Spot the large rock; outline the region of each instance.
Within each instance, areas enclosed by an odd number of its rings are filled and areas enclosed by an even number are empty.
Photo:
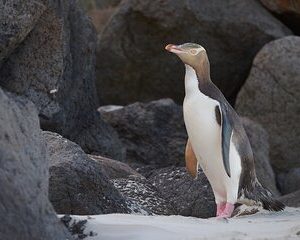
[[[80,5],[87,11],[93,10],[96,9],[103,9],[116,7],[121,1],[122,0],[79,0]]]
[[[59,221],[48,199],[48,160],[49,160],[39,126],[39,122],[37,112],[33,104],[25,99],[10,94],[6,94],[0,89],[0,187],[1,191],[0,198],[0,213],[1,217],[0,234],[0,239],[4,239],[17,240],[22,239],[27,240],[50,239],[72,239],[67,231]]]
[[[164,199],[174,204],[175,212],[180,215],[191,216],[205,218],[215,216],[215,204],[213,192],[207,179],[202,171],[199,172],[197,180],[195,180],[186,172],[185,168],[179,167],[169,167],[154,171],[150,177],[149,176],[149,181],[158,189]]]
[[[162,99],[157,101],[153,101],[149,103],[135,103],[122,108],[118,108],[113,111],[102,112],[103,118],[113,126],[117,131],[123,143],[127,150],[127,161],[131,164],[136,163],[158,165],[156,166],[163,167],[173,165],[182,165],[184,162],[184,152],[187,136],[184,125],[182,111],[182,107],[178,106],[170,99]]]
[[[221,89],[230,102],[234,103],[235,98],[248,73],[255,55],[264,44],[272,40],[292,33],[255,0],[213,0],[209,1],[187,0],[128,0],[121,3],[119,8],[102,33],[99,43],[97,55],[97,88],[102,104],[118,104],[125,105],[139,100],[145,101],[167,97],[171,98],[178,102],[182,102],[184,94],[184,67],[178,58],[167,53],[164,48],[167,43],[197,42],[206,48],[211,62],[212,79]]]
[[[27,1],[1,1],[0,4],[0,68],[2,63],[9,55],[25,38],[35,25],[39,18],[47,7],[42,3],[46,1],[38,0],[29,0]]]
[[[5,51],[0,57],[4,54],[6,59],[0,70],[0,85],[8,90],[27,97],[34,102],[38,110],[42,129],[57,132],[79,144],[86,151],[112,157],[116,159],[122,159],[121,145],[116,134],[111,127],[104,123],[96,111],[97,103],[97,97],[95,87],[95,59],[96,33],[90,22],[77,5],[75,0],[56,1],[49,5],[43,4],[38,1],[26,1],[22,4],[15,0],[10,0],[7,8],[1,8],[0,17],[15,12],[19,13],[5,19],[6,28],[1,29],[4,40]],[[29,19],[25,25],[20,18]],[[31,12],[35,13],[31,18]],[[18,20],[20,24],[14,23]],[[14,32],[15,28],[20,30]],[[12,36],[7,40],[7,36]],[[0,42],[2,43],[2,36]]]
[[[300,190],[297,191],[283,196],[277,199],[279,200],[285,204],[286,206],[293,207],[300,207]]]
[[[290,36],[268,43],[257,55],[254,60],[250,74],[237,99],[237,110],[242,114],[262,124],[264,128],[268,131],[270,143],[270,151],[271,163],[276,171],[287,170],[291,168],[300,167],[300,160],[299,162],[300,150],[299,146],[300,138],[300,129],[298,125],[300,121],[299,107],[300,95],[300,83],[299,79],[300,73],[300,37]]]
[[[300,4],[299,0],[260,0],[267,9],[274,13],[276,17],[277,17],[283,22],[298,35],[300,34],[300,28],[299,24],[300,20]]]
[[[129,176],[133,176],[142,178],[142,175],[140,174],[125,163],[111,159],[105,158],[101,156],[91,155],[89,155],[89,157],[98,163],[101,164],[101,167],[105,173],[109,178],[110,179],[128,178]]]
[[[117,7],[121,0],[80,0],[79,2],[82,8],[86,11],[87,15],[91,18],[92,22],[95,27],[98,34],[100,34],[115,11],[116,11]]]
[[[131,176],[127,178],[122,178],[113,180],[114,185],[122,194],[126,198],[128,207],[131,211],[131,213],[147,215],[151,215],[155,214],[162,215],[172,215],[176,213],[173,206],[172,202],[165,199],[160,193],[155,186],[152,185],[147,179],[135,176]]]
[[[292,168],[294,169],[290,169],[288,172],[282,173],[280,173],[277,177],[279,187],[282,194],[286,194],[291,193],[295,191],[300,190],[300,168]]]
[[[46,141],[48,151],[50,155],[50,163],[49,198],[55,209],[58,213],[86,215],[91,214],[122,213],[126,213],[128,212],[125,200],[115,188],[110,181],[103,170],[101,165],[87,156],[79,146],[72,142],[55,133],[49,132],[42,132]]]
[[[279,192],[276,186],[276,181],[274,172],[270,163],[269,150],[269,137],[265,129],[259,124],[243,116],[242,122],[250,142],[253,152],[254,156],[255,166],[257,177],[262,185],[270,190],[275,196],[279,196]]]

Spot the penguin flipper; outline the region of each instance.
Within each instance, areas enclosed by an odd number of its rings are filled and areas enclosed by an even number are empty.
[[[231,137],[233,129],[229,116],[227,113],[227,109],[226,105],[220,105],[216,106],[216,117],[218,121],[218,116],[217,109],[219,112],[219,118],[221,118],[220,125],[221,123],[221,133],[222,151],[222,155],[224,167],[226,172],[229,177],[231,177],[230,168],[229,156],[230,146]]]
[[[198,177],[197,176],[198,170],[198,163],[197,159],[193,150],[190,142],[188,138],[185,151],[185,156],[186,168],[189,174],[194,178]]]

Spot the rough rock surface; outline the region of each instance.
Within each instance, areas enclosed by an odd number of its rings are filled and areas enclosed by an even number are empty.
[[[173,165],[182,165],[184,162],[184,152],[187,136],[184,125],[182,111],[182,107],[178,106],[170,99],[162,99],[157,101],[153,101],[148,103],[139,103],[139,102],[114,110],[114,111],[102,112],[103,118],[114,127],[117,131],[123,144],[127,150],[127,160],[130,164],[134,163],[150,164],[162,167]]]
[[[117,11],[102,33],[97,52],[97,86],[101,104],[119,104],[124,105],[137,101],[147,101],[169,96],[177,102],[182,102],[184,93],[184,66],[177,57],[166,52],[164,48],[167,43],[197,42],[204,46],[207,50],[211,64],[212,76],[213,81],[219,86],[229,100],[233,103],[237,93],[247,76],[254,56],[264,44],[272,40],[282,37],[291,33],[286,27],[275,18],[256,0],[213,0],[209,1],[187,0],[128,0],[121,3]]]
[[[104,9],[108,8],[115,7],[122,1],[120,0],[80,0],[79,2],[82,7],[87,11],[95,9]]]
[[[164,198],[162,196],[156,188],[147,179],[133,176],[121,179],[116,179],[112,181],[114,185],[122,194],[127,200],[127,204],[132,213],[148,215],[158,214],[159,215],[170,215],[175,214],[174,209],[170,201],[168,201]]]
[[[46,141],[47,148],[50,155],[50,163],[49,198],[55,209],[58,213],[86,215],[91,214],[122,213],[128,213],[125,200],[111,183],[103,170],[101,165],[87,156],[79,146],[72,142],[55,133],[49,132],[42,132]]]
[[[46,8],[42,0],[29,0],[25,1],[1,1],[0,4],[0,68],[2,63],[11,53],[25,38],[35,25],[39,18],[43,13]]]
[[[300,207],[300,190],[297,191],[283,196],[277,199],[279,200],[285,204],[286,206],[293,207]]]
[[[277,178],[279,187],[282,194],[287,194],[295,191],[300,190],[300,168],[294,168],[292,169],[291,169],[287,172],[278,174]]]
[[[250,74],[246,82],[238,96],[236,105],[238,112],[262,124],[269,134],[271,164],[276,171],[283,171],[291,168],[300,167],[300,160],[299,162],[300,150],[299,146],[300,138],[300,129],[298,125],[300,121],[299,107],[300,97],[300,83],[299,79],[300,73],[300,37],[290,36],[268,43],[257,55],[254,60]]]
[[[245,129],[251,145],[253,152],[254,156],[255,166],[257,177],[262,185],[267,188],[276,196],[280,195],[279,194],[276,184],[275,175],[273,171],[272,167],[270,163],[269,152],[269,137],[265,129],[259,124],[243,116],[242,122]]]
[[[122,159],[122,155],[120,142],[116,134],[111,127],[104,123],[96,110],[97,104],[97,97],[95,87],[95,58],[96,34],[92,24],[77,5],[75,0],[51,1],[51,5],[43,4],[39,1],[21,1],[11,0],[5,2],[5,7],[0,8],[0,16],[5,20],[2,24],[6,26],[0,29],[0,49],[5,48],[4,52],[0,51],[0,59],[4,57],[6,61],[0,67],[0,85],[8,90],[27,97],[34,102],[38,110],[42,129],[57,132],[77,143],[86,151],[111,157],[118,160]]]
[[[99,156],[93,155],[89,155],[90,158],[94,160],[98,163],[102,165],[101,166],[106,175],[111,179],[126,178],[132,175],[133,176],[139,177],[142,178],[143,176],[133,169],[128,165],[119,161],[114,160],[106,158]]]
[[[264,5],[270,10],[280,14],[280,13],[289,12],[299,13],[300,15],[300,5],[299,1],[295,0],[260,0],[263,4]]]
[[[300,34],[300,28],[299,24],[300,20],[300,1],[298,0],[260,0],[267,9],[274,13],[276,17],[277,17],[285,24],[295,33],[298,35]]]
[[[28,240],[47,239],[72,239],[57,217],[48,199],[48,160],[49,160],[39,126],[39,122],[37,112],[33,104],[23,98],[4,93],[0,87],[0,187],[1,191],[0,198],[0,213],[1,217],[0,234],[0,239],[9,239],[13,240],[20,239]]]
[[[179,167],[169,167],[154,171],[150,177],[149,176],[149,181],[158,189],[164,199],[174,204],[175,212],[180,215],[191,216],[205,218],[215,216],[215,203],[213,193],[209,183],[203,172],[199,171],[198,177],[195,181],[186,171],[185,168]]]

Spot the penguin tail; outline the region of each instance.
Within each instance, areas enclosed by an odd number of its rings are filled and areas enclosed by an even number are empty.
[[[281,202],[277,200],[273,197],[271,192],[261,185],[260,182],[256,181],[252,190],[253,191],[250,191],[244,190],[244,196],[247,198],[255,201],[261,203],[263,208],[270,211],[283,211],[285,207],[285,205]]]

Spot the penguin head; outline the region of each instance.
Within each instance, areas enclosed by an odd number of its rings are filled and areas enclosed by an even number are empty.
[[[188,64],[194,68],[202,62],[207,59],[207,56],[206,51],[201,45],[193,43],[185,43],[181,45],[168,44],[165,48],[168,51],[174,53],[181,59],[184,64]]]

